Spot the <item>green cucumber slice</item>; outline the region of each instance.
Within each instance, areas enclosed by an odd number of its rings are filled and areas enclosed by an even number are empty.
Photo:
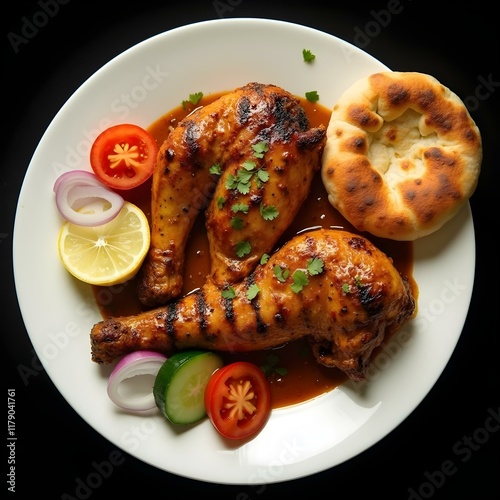
[[[223,366],[223,361],[220,356],[212,352],[206,351],[195,350],[176,353],[165,361],[156,375],[153,391],[156,405],[163,415],[171,422],[177,424],[192,424],[204,418],[206,414],[204,403],[204,392],[209,379],[215,370]]]

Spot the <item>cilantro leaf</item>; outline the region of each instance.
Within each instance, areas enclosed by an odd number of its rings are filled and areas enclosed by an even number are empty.
[[[261,169],[257,171],[257,176],[259,180],[265,183],[266,182],[269,180],[269,175],[267,171]]]
[[[274,205],[264,206],[262,203],[260,206],[260,213],[264,220],[270,221],[275,219],[279,214],[279,212]]]
[[[198,103],[202,98],[204,93],[200,92],[195,92],[197,93],[190,94],[188,99],[182,101],[182,105],[183,109],[186,109],[187,105],[191,104],[194,105],[198,104]]]
[[[315,59],[316,56],[309,50],[307,49],[303,49],[302,52],[304,62],[310,63],[311,62]]]
[[[244,227],[243,220],[239,217],[232,217],[230,221],[230,225],[232,229],[239,230],[243,228]]]
[[[229,174],[227,177],[226,182],[226,188],[230,190],[235,189],[237,188],[238,184],[238,180],[233,174]]]
[[[219,175],[221,175],[222,171],[221,172],[221,167],[219,163],[216,163],[209,168],[209,172],[212,174]]]
[[[275,371],[280,377],[284,376],[288,373],[287,369],[278,365],[279,361],[279,357],[274,354],[269,354],[266,359],[266,361],[261,367],[266,376],[266,377],[270,377]]]
[[[277,265],[273,268],[273,272],[279,282],[284,283],[288,277],[289,275],[289,270],[287,269],[283,269],[278,265]]]
[[[263,157],[265,152],[267,152],[269,148],[267,143],[264,141],[262,141],[252,146],[252,148],[254,151],[254,156],[257,158],[261,158]]]
[[[241,241],[236,244],[236,253],[239,258],[244,257],[244,256],[249,254],[251,250],[251,245],[249,242],[245,241]]]
[[[255,283],[251,285],[250,285],[248,289],[247,288],[246,296],[248,300],[252,300],[253,299],[257,296],[260,291],[260,289]]]
[[[222,209],[226,200],[225,197],[221,196],[219,197],[217,197],[217,205],[220,210]]]
[[[319,96],[318,92],[314,90],[315,91],[310,91],[305,93],[305,96],[308,101],[313,103],[318,101],[319,100]]]
[[[242,167],[246,170],[250,172],[254,170],[256,168],[256,164],[254,161],[250,160],[246,160],[242,165]]]
[[[261,258],[260,260],[260,264],[266,264],[268,261],[270,257],[267,253],[264,253]]]
[[[307,262],[307,269],[308,273],[312,276],[319,274],[323,272],[324,264],[323,260],[319,258],[315,257],[314,258],[310,258]]]
[[[292,277],[293,279],[293,283],[291,286],[292,290],[296,293],[300,292],[309,282],[307,275],[303,270],[298,269],[293,273]]]
[[[233,287],[229,287],[226,289],[222,290],[221,294],[223,298],[228,299],[233,299],[236,297],[236,293]]]
[[[343,283],[341,287],[343,293],[346,294],[350,293],[350,288],[349,284],[345,283]]]
[[[245,214],[247,214],[249,209],[248,205],[244,203],[234,203],[231,208],[232,212],[236,213],[238,212],[242,212]]]

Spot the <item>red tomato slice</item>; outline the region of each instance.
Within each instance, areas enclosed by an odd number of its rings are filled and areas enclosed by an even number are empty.
[[[143,183],[152,175],[159,147],[153,136],[146,130],[136,125],[130,124],[119,124],[105,130],[95,139],[90,152],[90,164],[95,174],[99,180],[112,188],[120,190],[129,190]]]
[[[268,382],[262,370],[251,362],[234,362],[215,371],[209,380],[205,390],[205,408],[208,416],[214,426],[222,436],[231,439],[242,439],[252,436],[260,431],[268,419],[271,412],[271,395]]]

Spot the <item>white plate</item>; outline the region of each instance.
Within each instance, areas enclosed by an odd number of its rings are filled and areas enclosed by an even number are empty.
[[[270,483],[300,478],[333,467],[366,450],[387,435],[417,407],[440,376],[449,359],[461,334],[472,292],[475,261],[474,231],[469,205],[439,232],[415,243],[415,277],[420,287],[419,314],[377,357],[369,373],[368,381],[361,384],[348,383],[307,403],[274,411],[268,425],[255,439],[243,445],[226,446],[207,421],[183,432],[176,431],[157,414],[148,417],[125,414],[112,404],[105,393],[107,370],[90,361],[89,333],[93,324],[101,319],[90,288],[72,279],[58,260],[56,242],[61,220],[56,210],[52,189],[55,179],[65,169],[88,168],[87,157],[91,141],[99,131],[113,123],[129,121],[146,127],[193,92],[211,93],[231,89],[252,81],[277,84],[298,95],[317,89],[321,103],[330,108],[343,90],[357,79],[387,67],[359,49],[335,37],[312,29],[272,20],[236,19],[210,21],[175,29],[142,42],[109,62],[76,91],[50,124],[34,154],[20,194],[14,233],[14,265],[16,286],[23,317],[32,342],[45,369],[67,402],[95,429],[115,445],[143,461],[174,474],[211,482],[239,484]],[[314,64],[305,64],[301,58],[304,47],[317,55]]]

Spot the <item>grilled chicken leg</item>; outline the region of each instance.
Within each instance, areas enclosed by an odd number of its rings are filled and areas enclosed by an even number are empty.
[[[372,350],[381,343],[386,333],[396,329],[415,312],[415,299],[408,281],[400,275],[388,257],[363,237],[345,231],[330,229],[319,229],[297,235],[273,255],[266,264],[258,265],[250,275],[232,287],[218,287],[211,279],[199,290],[165,306],[129,317],[109,318],[94,325],[91,331],[91,349],[93,362],[108,363],[131,351],[149,349],[169,354],[181,349],[198,348],[220,351],[242,352],[276,347],[303,337],[308,337],[317,363],[341,369],[353,380],[364,379]]]
[[[320,168],[321,157],[326,138],[324,127],[310,129],[306,114],[296,98],[278,86],[251,83],[219,98],[212,103],[196,110],[178,124],[161,147],[153,176],[151,214],[152,221],[150,250],[143,266],[138,292],[140,301],[149,308],[162,305],[179,296],[182,289],[182,275],[186,242],[198,214],[212,200],[208,209],[206,223],[212,261],[212,278],[217,284],[239,281],[252,271],[261,255],[272,250],[281,235],[293,219],[308,193],[314,172]]]

